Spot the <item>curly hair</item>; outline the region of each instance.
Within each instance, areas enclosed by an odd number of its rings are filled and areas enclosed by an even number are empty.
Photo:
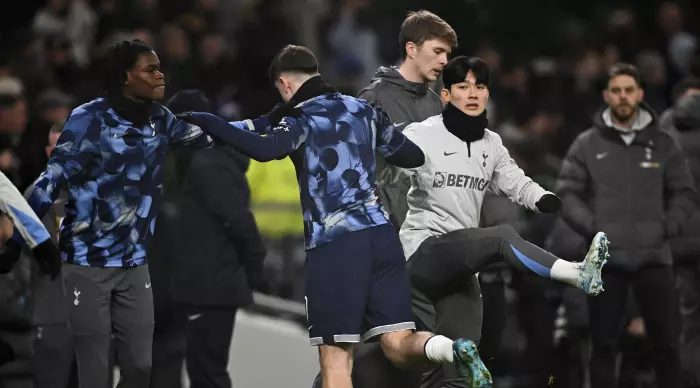
[[[137,39],[132,40],[125,40],[117,43],[108,49],[103,62],[103,75],[101,87],[102,91],[107,94],[120,93],[126,80],[126,73],[133,68],[137,61],[140,54],[153,51],[155,50],[146,43]]]

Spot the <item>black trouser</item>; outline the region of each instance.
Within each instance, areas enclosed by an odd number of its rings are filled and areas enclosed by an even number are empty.
[[[682,337],[681,356],[684,373],[684,381],[688,388],[700,388],[700,346],[700,261],[696,261],[686,264],[677,266],[676,271],[681,307]]]
[[[88,267],[66,264],[61,268],[65,286],[65,297],[69,323],[74,345],[78,368],[79,388],[109,388],[112,373],[110,362],[111,336],[113,332],[120,372],[119,388],[147,388],[149,384],[151,366],[153,327],[154,323],[152,291],[147,265],[131,268],[106,268]]]
[[[509,226],[504,225],[488,228],[472,228],[459,230],[425,240],[408,262],[412,285],[418,293],[425,295],[435,306],[435,332],[453,339],[460,338],[472,339],[477,343],[481,333],[483,312],[479,284],[474,275],[489,265],[501,261],[521,271],[534,272],[543,277],[549,277],[549,271],[557,258],[544,250],[524,240]],[[434,366],[424,377],[421,386],[425,388],[446,387],[463,387],[464,383],[451,365]]]
[[[155,297],[155,320],[152,357],[152,368],[150,388],[182,388],[182,373],[186,350],[186,339],[187,317],[179,304],[173,302],[169,299]],[[154,296],[158,290],[154,290]]]
[[[211,307],[187,306],[187,339],[186,364],[191,388],[228,388],[232,386],[228,372],[229,353],[234,327],[236,313],[237,309],[233,307]]]
[[[653,358],[659,387],[668,388],[680,388],[680,324],[678,299],[674,281],[673,268],[665,266],[641,269],[632,273],[616,272],[614,268],[608,268],[603,272],[604,292],[589,299],[590,325],[593,350],[591,360],[591,386],[598,388],[617,388],[616,369],[616,361],[618,354],[618,343],[622,328],[628,291],[631,284],[641,316],[644,320],[647,333],[653,347]]]

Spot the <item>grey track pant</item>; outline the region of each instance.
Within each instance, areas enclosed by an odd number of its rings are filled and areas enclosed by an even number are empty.
[[[114,333],[120,375],[119,388],[148,388],[149,384],[152,356],[152,343],[154,322],[152,289],[147,265],[129,268],[109,268],[87,267],[67,264],[62,267],[65,287],[65,296],[69,325],[73,338],[77,363],[79,384],[80,388],[109,388],[109,376],[112,372],[109,367],[111,335]]]

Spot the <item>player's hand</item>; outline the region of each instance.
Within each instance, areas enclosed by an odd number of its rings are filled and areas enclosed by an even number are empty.
[[[22,247],[15,241],[9,238],[5,243],[3,250],[1,255],[0,253],[0,274],[5,274],[10,272],[16,263],[19,259],[22,251]]]
[[[59,275],[62,262],[59,251],[50,239],[47,240],[38,245],[32,250],[33,254],[39,265],[41,272],[50,276],[53,281]]]
[[[537,208],[543,213],[558,213],[562,205],[562,202],[560,198],[553,194],[548,193],[542,196],[536,203]]]

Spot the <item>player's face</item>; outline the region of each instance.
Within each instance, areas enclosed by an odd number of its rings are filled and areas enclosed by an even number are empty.
[[[127,72],[126,91],[126,96],[139,100],[163,100],[165,93],[165,82],[163,73],[160,70],[160,62],[155,52],[152,51],[140,54],[133,68]]]
[[[449,102],[466,114],[470,116],[479,116],[485,111],[489,97],[489,91],[487,86],[483,83],[478,82],[473,72],[469,70],[464,82],[451,85],[450,90],[442,89],[442,100]]]
[[[425,82],[435,82],[443,70],[448,61],[448,56],[451,51],[450,45],[445,41],[437,39],[424,41],[422,45],[409,47],[408,54],[414,60],[418,67],[421,76]]]
[[[644,93],[633,77],[626,75],[619,75],[610,79],[606,88],[603,92],[603,96],[606,103],[611,108],[611,114],[618,120],[625,123],[635,115],[638,105],[643,99]]]

